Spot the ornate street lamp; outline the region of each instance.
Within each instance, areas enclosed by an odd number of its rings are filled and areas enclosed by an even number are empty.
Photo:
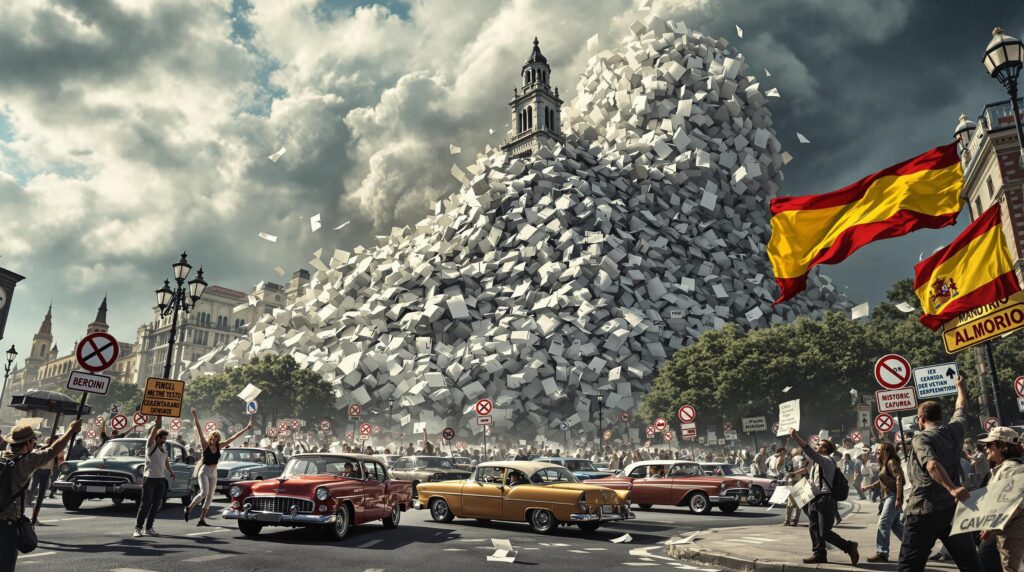
[[[0,397],[2,397],[6,389],[7,383],[12,366],[18,354],[13,344],[5,354],[6,358],[4,372],[3,385],[0,389]],[[0,403],[0,407],[2,407],[2,403]]]
[[[180,310],[187,314],[194,308],[204,292],[207,284],[203,277],[203,270],[201,266],[195,278],[186,284],[186,280],[192,267],[187,260],[187,254],[183,252],[179,261],[172,265],[175,278],[175,285],[172,289],[169,280],[165,280],[163,286],[156,291],[158,306],[161,317],[172,316],[172,324],[169,334],[167,354],[164,369],[164,378],[170,378],[171,374],[172,359],[178,321],[178,315]]]
[[[995,27],[992,33],[992,39],[986,48],[983,60],[986,69],[990,76],[998,80],[1006,90],[1009,96],[1015,125],[1017,132],[1019,146],[1024,145],[1024,128],[1021,123],[1018,101],[1018,80],[1021,70],[1024,65],[1024,44],[1017,38],[1008,35],[999,27]],[[1021,163],[1024,167],[1024,147],[1021,147]]]
[[[965,114],[961,114],[959,121],[954,131],[954,136],[957,143],[958,152],[965,163],[969,162],[971,158],[967,154],[969,145],[976,128],[976,123],[968,119]]]
[[[394,397],[389,397],[388,402],[388,428],[387,430],[390,435],[392,428],[392,412],[394,401]],[[400,446],[400,441],[399,444]]]

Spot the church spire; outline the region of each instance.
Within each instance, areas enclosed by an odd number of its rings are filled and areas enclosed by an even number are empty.
[[[52,334],[52,302],[51,302],[38,332],[37,331],[37,335],[42,334]]]
[[[98,309],[95,320],[87,326],[87,333],[105,332],[109,331],[109,326],[107,323],[107,296],[105,295]]]
[[[530,156],[544,144],[550,149],[565,141],[561,129],[561,101],[557,89],[552,90],[550,79],[551,69],[539,46],[539,39],[535,37],[531,53],[526,63],[521,68],[521,88],[514,89],[514,96],[510,104],[512,116],[510,136],[501,147],[511,157]]]

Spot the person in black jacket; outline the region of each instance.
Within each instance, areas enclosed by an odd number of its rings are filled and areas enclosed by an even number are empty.
[[[833,545],[849,555],[852,564],[857,565],[859,561],[858,543],[844,539],[833,530],[838,510],[837,503],[832,494],[831,484],[834,479],[837,467],[831,456],[835,451],[835,446],[831,441],[824,439],[819,440],[816,451],[801,437],[795,429],[790,429],[790,435],[801,448],[807,461],[809,483],[814,490],[815,498],[804,508],[809,520],[809,528],[812,544],[813,556],[803,559],[803,563],[827,563],[826,542]]]

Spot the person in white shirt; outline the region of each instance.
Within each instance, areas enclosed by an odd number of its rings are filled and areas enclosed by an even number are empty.
[[[133,537],[150,536],[159,536],[153,529],[154,520],[158,511],[162,504],[168,484],[167,477],[173,480],[175,476],[165,446],[168,434],[167,430],[161,428],[161,418],[157,417],[146,444],[146,455],[143,474],[144,479]]]

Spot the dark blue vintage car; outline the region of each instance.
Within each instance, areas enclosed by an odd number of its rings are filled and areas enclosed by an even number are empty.
[[[539,457],[534,461],[551,463],[563,466],[570,470],[579,480],[601,478],[610,476],[614,473],[610,471],[602,471],[597,468],[592,461],[585,459],[557,457]]]

